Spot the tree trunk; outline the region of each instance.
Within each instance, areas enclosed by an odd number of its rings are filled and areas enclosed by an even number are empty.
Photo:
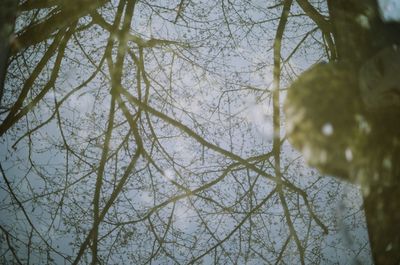
[[[365,159],[371,161],[372,156],[377,159],[373,166],[369,165],[361,171],[368,175],[361,185],[364,201],[364,206],[373,257],[375,264],[400,264],[400,182],[399,166],[400,160],[399,134],[400,107],[390,112],[376,114],[381,123],[382,133],[376,135],[375,144],[371,142],[370,148],[365,154]],[[351,65],[353,73],[358,77],[359,70],[365,62],[384,48],[400,44],[400,25],[393,23],[384,23],[380,18],[377,2],[373,0],[328,0],[328,4],[336,47],[339,61],[345,61]],[[378,155],[390,153],[391,157],[380,157]],[[388,143],[387,139],[394,139],[394,141]],[[360,87],[355,87],[351,89],[360,89]],[[388,169],[384,169],[385,162]],[[394,90],[400,91],[398,87]],[[380,152],[382,148],[386,149]]]

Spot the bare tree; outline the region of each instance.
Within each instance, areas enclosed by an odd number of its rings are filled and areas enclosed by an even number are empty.
[[[233,263],[299,264],[339,262],[354,259],[366,263],[370,261],[362,211],[352,210],[348,219],[355,236],[339,259],[327,254],[340,251],[329,247],[328,238],[342,229],[333,220],[334,212],[324,210],[329,205],[339,203],[342,184],[304,167],[298,155],[288,146],[282,128],[281,99],[290,83],[311,64],[323,59],[334,60],[339,55],[332,39],[332,27],[325,1],[226,1],[200,1],[182,0],[173,2],[128,0],[96,1],[27,0],[19,3],[2,102],[0,133],[2,141],[1,164],[2,185],[1,200],[1,257],[4,263],[140,264],[155,263],[160,264]]]

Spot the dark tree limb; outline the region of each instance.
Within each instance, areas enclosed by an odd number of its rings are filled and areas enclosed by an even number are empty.
[[[3,92],[8,61],[10,50],[10,45],[16,17],[16,13],[17,1],[13,0],[2,0],[0,3],[0,107],[1,103],[4,91]]]
[[[17,37],[13,43],[11,50],[12,54],[16,54],[21,50],[41,42],[51,37],[53,33],[69,25],[77,22],[80,18],[90,14],[93,11],[105,4],[107,0],[94,1],[90,0],[78,1],[74,0],[66,4],[65,5],[63,1],[59,1],[58,7],[59,11],[47,19],[43,21],[33,25],[27,28],[21,33]],[[48,3],[52,3],[51,1]]]

